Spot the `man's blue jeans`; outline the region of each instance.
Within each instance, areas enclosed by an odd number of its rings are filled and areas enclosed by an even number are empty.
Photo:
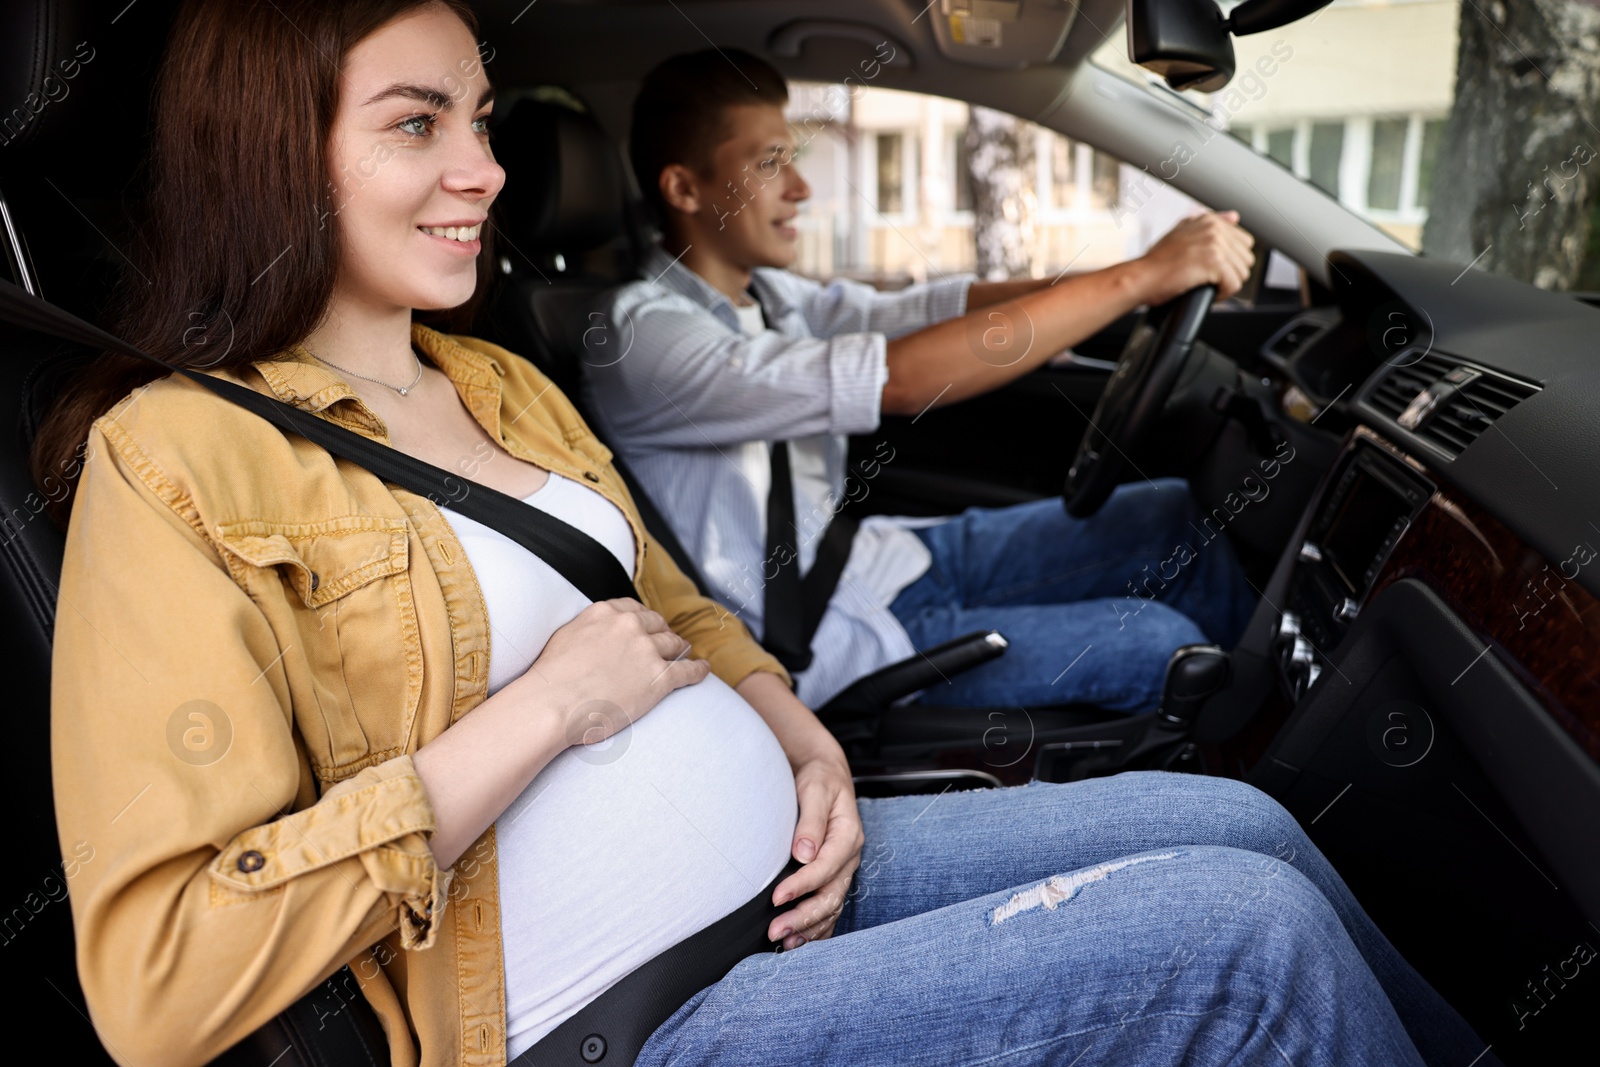
[[[1125,712],[1153,711],[1159,703],[1166,664],[1176,647],[1209,641],[1231,649],[1242,633],[1256,602],[1225,535],[1200,523],[1200,511],[1183,480],[1164,479],[1121,485],[1096,515],[1080,520],[1067,515],[1059,498],[999,509],[971,509],[945,523],[915,531],[933,553],[931,569],[900,593],[890,607],[917,648],[925,649],[978,629],[997,629],[1010,641],[1006,655],[924,691],[921,702],[957,706],[1034,706],[1082,702]]]
[[[1273,1064],[1279,1067],[1461,1067],[1499,1064],[1475,1033],[1393,948],[1291,816],[1267,795],[1238,781],[1161,772],[1129,772],[1100,780],[858,801],[866,835],[861,862],[834,936],[785,953],[752,955],[688,1002],[651,1036],[637,1067],[970,1065],[1136,1067]]]

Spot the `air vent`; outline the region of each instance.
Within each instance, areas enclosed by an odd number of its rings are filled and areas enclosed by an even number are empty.
[[[1396,366],[1387,373],[1368,397],[1368,404],[1392,419],[1398,419],[1415,397],[1455,368],[1455,364],[1437,355],[1429,354],[1414,363]]]
[[[1458,456],[1495,421],[1520,402],[1539,391],[1539,387],[1430,353],[1411,365],[1393,367],[1369,393],[1366,403],[1452,457]]]

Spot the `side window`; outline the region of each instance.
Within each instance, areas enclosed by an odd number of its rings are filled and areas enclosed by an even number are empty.
[[[788,116],[796,132],[797,163],[812,192],[801,214],[798,271],[817,278],[854,277],[888,289],[968,270],[991,276],[1045,277],[1098,268],[1141,254],[1175,222],[1201,207],[1147,172],[1036,124],[951,99],[872,86],[792,83]]]

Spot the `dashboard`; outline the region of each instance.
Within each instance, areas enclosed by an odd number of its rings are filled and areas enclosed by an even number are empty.
[[[1285,409],[1334,414],[1320,425],[1365,426],[1503,523],[1549,562],[1565,560],[1577,543],[1600,534],[1600,309],[1571,296],[1418,256],[1371,252],[1334,252],[1329,258],[1337,306],[1310,309],[1290,320],[1266,342],[1261,357],[1285,381]],[[1600,597],[1600,567],[1585,565],[1574,578],[1577,585]]]
[[[1330,255],[1336,305],[1299,312],[1266,340],[1260,358],[1275,371],[1281,408],[1293,420],[1344,433],[1342,443],[1268,584],[1252,639],[1293,712],[1251,779],[1281,798],[1295,797],[1310,824],[1357,781],[1388,798],[1371,810],[1402,810],[1435,829],[1441,803],[1454,799],[1466,820],[1484,820],[1480,848],[1509,841],[1538,877],[1529,895],[1560,884],[1590,925],[1600,919],[1600,310],[1576,298],[1417,256],[1361,252]],[[1374,852],[1369,830],[1354,831],[1340,870],[1360,870],[1359,854]],[[1434,781],[1403,770],[1432,751]],[[1588,928],[1574,911],[1565,929]]]

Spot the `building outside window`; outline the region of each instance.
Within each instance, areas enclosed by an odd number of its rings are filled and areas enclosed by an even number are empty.
[[[1317,19],[1235,41],[1239,71],[1259,70],[1264,56],[1272,73],[1237,80],[1246,102],[1218,111],[1220,97],[1192,94],[1239,138],[1414,248],[1419,245],[1441,136],[1452,98],[1459,9],[1455,0],[1334,0]],[[818,276],[853,275],[882,284],[900,284],[973,268],[974,197],[965,138],[967,107],[960,101],[891,89],[798,82],[792,85],[788,115],[802,135],[801,168],[813,192],[800,217],[800,271]],[[1064,268],[1089,270],[1140,254],[1174,222],[1200,207],[1144,169],[1034,125],[1037,222],[1033,274],[1050,278]],[[1148,75],[1127,63],[1123,34],[1111,35],[1093,58],[1096,64],[1142,82]]]
[[[1334,0],[1322,13],[1271,33],[1235,39],[1237,69],[1243,73],[1227,88],[1215,94],[1186,93],[1200,106],[1210,108],[1238,139],[1321,189],[1412,248],[1419,248],[1440,141],[1454,95],[1460,4],[1455,0]],[[1124,76],[1146,77],[1126,61],[1124,42],[1109,41],[1096,52],[1095,63]]]
[[[966,139],[967,104],[941,97],[874,87],[858,88],[849,94],[847,107],[825,84],[799,82],[792,85],[788,115],[802,149],[796,161],[813,192],[799,217],[798,271],[817,277],[847,276],[891,286],[973,269],[974,262],[974,191]],[[1038,207],[1033,274],[1049,278],[1070,264],[1075,271],[1109,265],[1143,249],[1130,249],[1130,227],[1115,216],[1124,167],[1117,159],[1031,123],[1025,128],[1034,141],[1034,189]]]
[[[965,143],[965,131],[957,126],[947,129],[946,139],[952,146],[952,172],[954,188],[954,207],[957,212],[972,212],[974,205],[970,166],[970,155]]]
[[[1309,135],[1307,178],[1315,185],[1337,199],[1340,194],[1340,168],[1344,142],[1345,124],[1337,120],[1311,123]]]
[[[900,215],[905,209],[906,166],[905,135],[899,132],[876,134],[876,168],[877,210],[886,215]]]

